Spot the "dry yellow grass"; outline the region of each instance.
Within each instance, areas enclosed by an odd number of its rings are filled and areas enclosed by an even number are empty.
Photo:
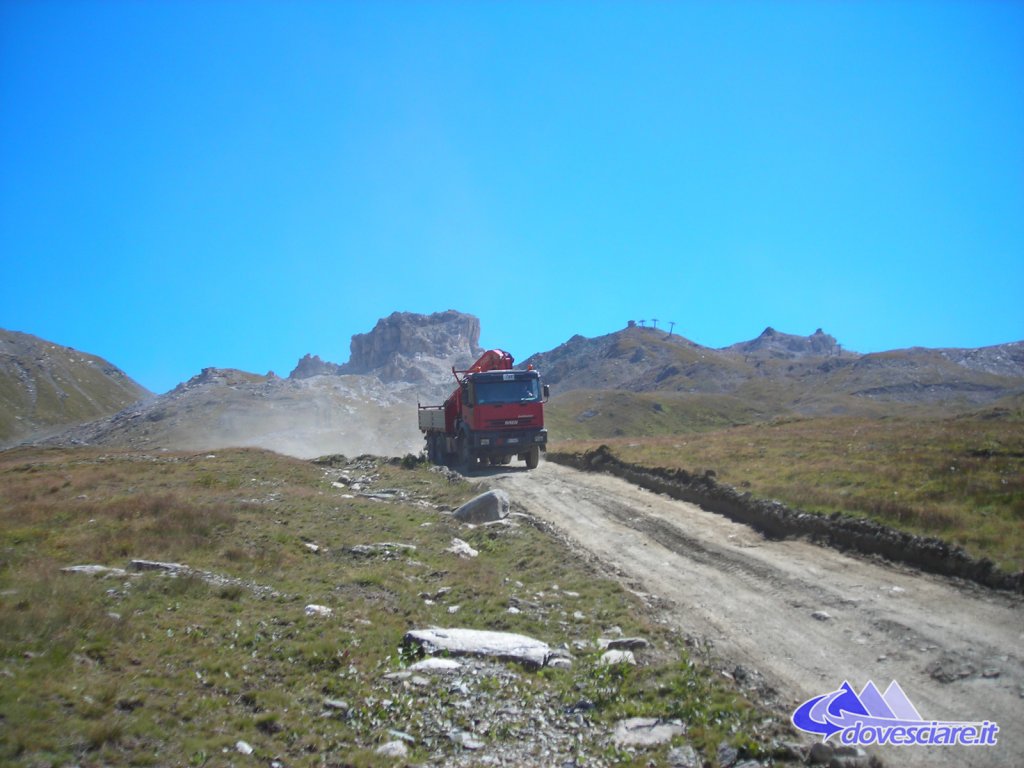
[[[937,536],[961,545],[976,556],[990,558],[1007,571],[1024,569],[1024,425],[1018,420],[969,418],[903,420],[899,419],[830,418],[780,421],[695,434],[642,438],[559,442],[558,450],[584,450],[605,442],[621,459],[641,464],[694,471],[713,470],[721,481],[808,511],[839,512],[866,516],[905,530]]]

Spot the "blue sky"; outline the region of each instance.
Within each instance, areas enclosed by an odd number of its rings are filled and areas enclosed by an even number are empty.
[[[1024,2],[187,2],[0,2],[0,325],[104,356],[154,392],[163,392],[210,365],[286,375],[307,351],[338,363],[348,359],[350,339],[393,311],[433,312],[454,308],[481,317],[483,345],[508,348],[519,360],[569,339],[613,332],[632,319],[675,321],[675,332],[713,348],[752,338],[766,326],[801,335],[823,328],[852,350],[867,352],[911,346],[977,347],[1024,338]]]

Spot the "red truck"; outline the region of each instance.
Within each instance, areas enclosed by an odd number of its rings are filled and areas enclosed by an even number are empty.
[[[537,468],[540,451],[546,450],[547,440],[543,407],[549,397],[549,387],[541,383],[540,374],[530,366],[526,369],[514,370],[513,357],[503,350],[493,349],[484,353],[467,371],[453,370],[458,386],[441,406],[418,406],[419,427],[425,436],[427,456],[432,463],[468,470],[480,463],[509,464],[514,456],[524,460],[528,469]]]

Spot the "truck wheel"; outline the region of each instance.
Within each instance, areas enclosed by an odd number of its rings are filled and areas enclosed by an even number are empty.
[[[535,445],[530,448],[526,455],[526,465],[527,469],[535,469],[539,464],[539,460],[540,452],[539,447]]]

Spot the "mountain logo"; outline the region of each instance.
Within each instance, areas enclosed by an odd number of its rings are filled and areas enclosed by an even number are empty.
[[[897,682],[893,680],[882,694],[871,680],[857,694],[848,682],[844,681],[839,689],[807,700],[796,709],[791,719],[794,726],[806,732],[822,736],[824,741],[837,737],[838,741],[846,745],[945,746],[994,746],[997,742],[998,725],[993,722],[963,722],[928,720],[922,717]]]

